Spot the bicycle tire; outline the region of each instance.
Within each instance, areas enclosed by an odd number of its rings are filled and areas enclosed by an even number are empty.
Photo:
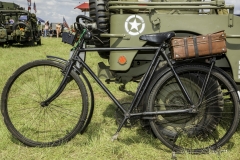
[[[199,108],[197,113],[168,114],[155,116],[153,120],[150,120],[150,126],[155,136],[166,146],[175,152],[202,153],[209,153],[210,150],[216,150],[223,146],[233,135],[238,125],[239,119],[239,98],[236,90],[232,82],[229,84],[229,78],[227,78],[220,72],[216,69],[213,69],[210,76],[209,82],[204,93],[203,100]],[[148,111],[158,111],[180,109],[185,109],[190,107],[172,72],[170,70],[160,78],[153,87],[149,96],[148,103]],[[204,80],[208,72],[209,68],[204,65],[198,65],[190,64],[176,68],[176,72],[179,76],[184,86],[195,105],[198,103],[201,88],[202,88]]]
[[[88,112],[88,96],[84,84],[77,74],[73,70],[70,74],[70,80],[59,96],[46,107],[42,107],[40,103],[52,95],[56,90],[62,81],[64,74],[63,70],[65,65],[49,60],[38,60],[26,64],[19,68],[8,80],[3,90],[1,101],[2,108],[1,109],[5,124],[12,135],[25,145],[33,147],[44,147],[57,146],[70,140],[77,134],[79,133],[84,126]]]

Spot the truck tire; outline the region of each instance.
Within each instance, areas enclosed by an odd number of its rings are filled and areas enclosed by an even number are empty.
[[[41,45],[41,40],[40,38],[37,42],[37,45]]]
[[[100,29],[106,32],[107,33],[109,33],[110,29],[109,28],[109,12],[107,11],[106,10],[105,6],[107,1],[105,0],[89,0],[90,16],[96,22],[98,29]],[[101,32],[97,30],[94,30],[93,33],[94,36],[98,38],[94,38],[94,43],[96,47],[107,48],[110,46],[110,38],[106,38],[100,37]],[[110,52],[108,51],[98,51],[99,55],[103,58],[108,59]]]

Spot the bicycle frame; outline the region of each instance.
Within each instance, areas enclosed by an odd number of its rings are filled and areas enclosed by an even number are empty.
[[[74,69],[81,74],[83,74],[81,68],[76,67],[76,62],[80,63],[81,67],[85,68],[87,71],[107,94],[116,105],[122,111],[124,116],[123,120],[119,126],[116,133],[113,137],[113,140],[116,139],[119,132],[123,126],[127,119],[129,119],[132,117],[153,116],[165,114],[182,113],[196,113],[198,107],[202,101],[203,95],[207,85],[211,71],[215,63],[215,57],[211,62],[211,66],[208,74],[204,82],[204,87],[202,88],[199,101],[197,105],[194,105],[175,70],[170,60],[167,56],[165,52],[166,44],[162,43],[159,47],[147,47],[125,48],[83,48],[84,38],[80,37],[77,45],[63,72],[65,73],[64,77],[60,85],[53,95],[52,95],[46,100],[41,103],[42,107],[48,106],[57,96],[61,94],[61,92],[67,84],[70,72]],[[128,50],[155,50],[155,54],[153,59],[148,69],[139,85],[139,86],[130,106],[129,110],[126,110],[115,97],[100,80],[84,61],[80,58],[79,54],[80,52],[95,51],[126,51]],[[189,109],[168,110],[164,111],[148,112],[147,111],[136,113],[132,113],[133,109],[138,106],[150,82],[157,67],[160,62],[160,55],[164,57],[170,67],[172,72],[173,72],[178,83],[190,105]]]

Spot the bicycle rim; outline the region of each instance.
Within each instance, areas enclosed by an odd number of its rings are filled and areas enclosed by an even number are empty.
[[[63,72],[62,74],[63,65],[47,60],[40,60],[38,61],[31,62],[19,68],[9,79],[4,88],[2,95],[2,114],[4,118],[4,121],[8,129],[12,134],[15,137],[23,143],[29,146],[37,146],[41,147],[48,146],[56,146],[68,141],[74,137],[82,128],[86,119],[88,110],[87,93],[83,83],[76,73],[72,72],[70,75],[71,80],[68,83],[60,95],[46,107],[42,107],[40,103],[48,98],[55,92],[63,78]]]

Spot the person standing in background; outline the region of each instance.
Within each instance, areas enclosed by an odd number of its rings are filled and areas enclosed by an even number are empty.
[[[44,35],[46,38],[49,30],[49,21],[46,21],[44,31]]]
[[[49,31],[50,37],[51,39],[53,35],[53,31],[51,27],[50,27]]]
[[[57,25],[56,23],[56,27],[57,37],[58,38],[61,31],[61,26],[59,22]]]

